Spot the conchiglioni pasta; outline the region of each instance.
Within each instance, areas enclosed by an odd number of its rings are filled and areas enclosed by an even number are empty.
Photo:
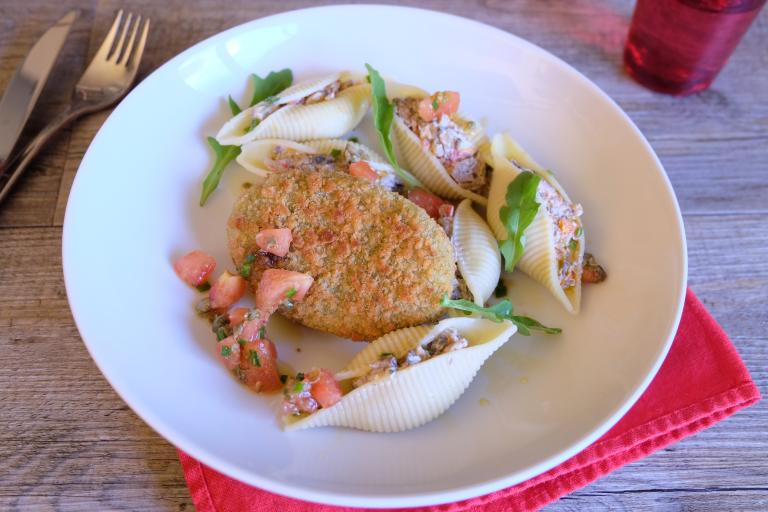
[[[344,370],[336,375],[337,380],[349,381],[362,378],[362,383],[348,392],[335,404],[303,417],[286,417],[286,431],[326,426],[338,426],[378,432],[396,432],[418,427],[434,419],[446,411],[465,391],[486,359],[509,339],[517,330],[510,321],[496,323],[488,320],[467,317],[446,319],[431,327],[419,326],[394,331],[374,341],[354,358]],[[392,371],[380,372],[372,378],[366,377],[375,370],[376,362],[387,356],[405,361],[412,354],[430,347],[430,343],[457,343],[466,340],[466,345]]]
[[[488,223],[498,240],[508,239],[508,233],[499,216],[500,210],[505,204],[508,185],[522,172],[529,171],[541,177],[537,192],[537,200],[541,205],[535,218],[525,232],[525,250],[516,267],[547,287],[570,313],[579,313],[581,297],[581,278],[584,255],[585,238],[581,218],[582,210],[580,205],[573,203],[552,174],[536,163],[524,149],[507,134],[497,134],[493,139],[490,151],[494,170],[488,198],[487,217]]]
[[[370,87],[365,81],[363,75],[349,72],[340,72],[319,79],[302,82],[288,88],[275,98],[269,98],[241,112],[222,126],[216,137],[221,145],[242,145],[253,140],[272,138],[298,141],[340,137],[357,126],[370,106]]]
[[[482,307],[493,292],[499,280],[501,269],[501,258],[496,238],[483,218],[473,210],[470,199],[465,199],[458,205],[453,219],[452,240],[456,256],[458,269],[476,304]]]
[[[350,164],[357,162],[365,162],[378,176],[377,182],[389,190],[402,190],[402,181],[397,175],[391,165],[370,148],[362,144],[348,140],[334,139],[313,140],[302,142],[280,139],[260,139],[245,144],[236,160],[245,169],[264,178],[272,173],[292,169],[318,170],[322,169],[348,172]]]
[[[480,125],[463,117],[458,113],[440,115],[428,122],[420,118],[418,112],[418,102],[429,97],[428,93],[414,87],[395,86],[393,96],[395,112],[392,128],[395,143],[402,158],[413,173],[428,189],[442,197],[453,199],[469,198],[480,204],[486,204],[487,185],[488,179],[486,163],[482,149],[487,143],[487,139]]]

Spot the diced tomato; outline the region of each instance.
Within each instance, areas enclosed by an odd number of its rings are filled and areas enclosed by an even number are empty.
[[[379,179],[379,175],[367,162],[361,161],[350,163],[349,168],[349,174],[354,176],[361,177],[373,182]]]
[[[230,336],[219,341],[216,348],[217,352],[217,356],[229,370],[233,370],[239,365],[241,357],[240,356],[240,346],[237,342],[234,337]]]
[[[256,306],[260,311],[270,314],[277,310],[278,306],[283,300],[288,299],[294,302],[298,302],[302,300],[308,291],[314,280],[312,276],[302,273],[281,269],[267,269],[263,273],[256,292]]]
[[[255,313],[251,315],[252,319],[246,320],[238,337],[240,339],[244,339],[247,341],[255,341],[264,338],[266,331],[266,325],[269,318],[269,315],[258,310],[251,310]]]
[[[234,327],[244,322],[245,316],[248,312],[250,308],[240,307],[242,308],[237,308],[233,310],[228,313],[230,326]]]
[[[436,98],[439,106],[437,112],[439,114],[451,115],[458,112],[460,101],[460,96],[458,92],[450,91],[443,91],[434,95]]]
[[[460,104],[460,96],[458,92],[450,91],[441,91],[434,94],[421,100],[418,105],[418,114],[423,120],[428,122],[433,120],[436,116],[451,115],[457,112]]]
[[[247,282],[242,276],[230,274],[228,271],[225,271],[212,286],[209,292],[209,297],[212,310],[213,309],[219,310],[228,308],[242,297],[246,290]]]
[[[290,245],[292,241],[292,234],[290,229],[286,228],[277,228],[275,229],[265,229],[259,232],[255,236],[255,242],[262,250],[273,254],[282,257],[286,256],[289,251]]]
[[[440,218],[440,207],[446,204],[450,204],[437,196],[419,188],[415,188],[410,190],[408,197],[411,201],[422,208],[432,217],[436,219]]]
[[[310,393],[315,400],[324,408],[330,407],[336,403],[341,399],[343,394],[341,389],[332,372],[326,369],[314,369],[305,377],[311,384]]]
[[[174,269],[178,276],[186,283],[192,286],[198,286],[206,282],[216,266],[216,262],[214,258],[203,251],[195,250],[178,259],[174,264]]]
[[[277,352],[273,343],[267,339],[262,339],[242,344],[240,354],[240,367],[246,385],[255,391],[260,392],[276,391],[282,388],[277,366]]]

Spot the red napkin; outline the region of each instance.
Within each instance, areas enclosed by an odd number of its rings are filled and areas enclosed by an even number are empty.
[[[440,511],[491,512],[536,510],[582,487],[624,465],[637,460],[705,428],[758,401],[760,394],[730,340],[692,292],[688,290],[681,322],[670,352],[652,383],[634,406],[609,432],[582,452],[551,470],[518,485],[487,495],[455,503],[407,510],[414,511]],[[361,509],[310,503],[274,494],[234,480],[206,466],[179,450],[179,454],[191,496],[199,512],[253,511],[318,512],[360,511]]]

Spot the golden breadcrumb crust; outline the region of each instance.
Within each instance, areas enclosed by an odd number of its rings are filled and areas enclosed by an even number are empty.
[[[279,268],[306,273],[314,277],[315,281],[303,301],[291,307],[281,306],[280,311],[284,316],[310,327],[355,340],[371,340],[396,329],[432,321],[441,315],[440,299],[453,288],[455,263],[452,246],[444,231],[420,208],[406,199],[360,178],[337,172],[315,172],[287,171],[270,177],[246,191],[237,201],[228,222],[229,252],[238,268],[249,254],[256,255],[249,284],[254,292],[263,271],[268,268]],[[254,241],[255,234],[266,228],[290,228],[293,238],[288,256],[281,258],[260,252]]]

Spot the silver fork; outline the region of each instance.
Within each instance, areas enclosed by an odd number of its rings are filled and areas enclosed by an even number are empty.
[[[61,129],[79,117],[104,109],[114,104],[128,92],[135,78],[143,53],[148,33],[150,20],[146,18],[143,22],[141,16],[134,17],[130,12],[122,24],[123,11],[119,10],[106,37],[75,87],[71,104],[65,111],[54,119],[19,152],[0,166],[0,177],[7,176],[6,181],[0,190],[0,204],[8,194],[12,186],[46,143]]]

